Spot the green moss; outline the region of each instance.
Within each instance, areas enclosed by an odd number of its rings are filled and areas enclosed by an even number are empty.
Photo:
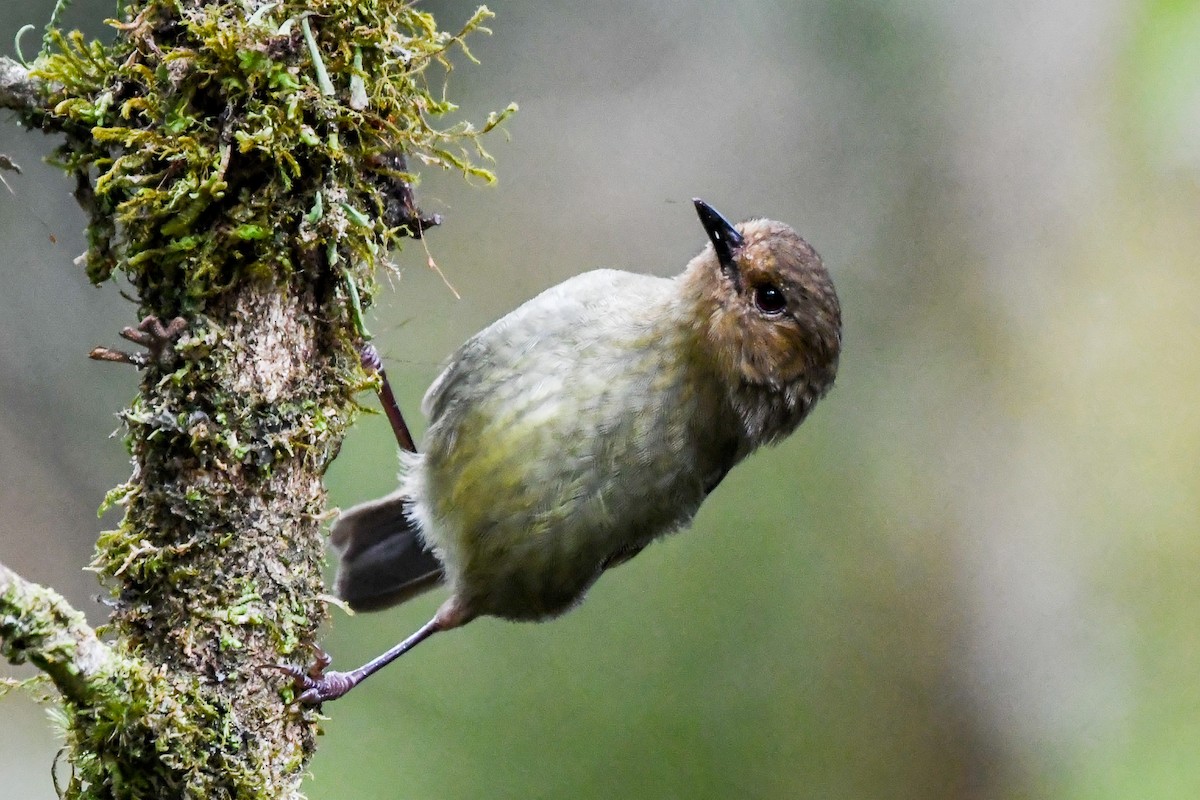
[[[161,315],[189,315],[248,275],[286,280],[335,245],[334,260],[345,259],[359,274],[359,287],[369,299],[374,287],[369,275],[379,259],[407,233],[391,210],[400,185],[416,181],[395,155],[492,181],[478,137],[496,126],[514,107],[490,116],[480,129],[464,123],[441,130],[432,121],[456,107],[427,84],[426,72],[433,64],[449,70],[448,52],[456,45],[468,54],[465,41],[492,14],[481,7],[455,35],[438,30],[432,16],[395,0],[309,0],[266,6],[249,18],[221,3],[186,5],[164,0],[128,5],[125,23],[111,23],[124,33],[111,46],[51,31],[54,52],[38,60],[34,73],[55,87],[52,113],[41,122],[74,133],[57,157],[63,167],[81,176],[94,175],[86,201],[92,216],[87,271],[96,283],[124,271],[140,292],[145,309]],[[311,213],[322,191],[339,196],[314,217]]]
[[[112,651],[95,641],[80,615],[51,590],[11,579],[0,599],[0,654],[17,664],[27,658],[55,675],[55,682],[71,700],[55,707],[51,713],[71,752],[71,778],[63,793],[69,797],[160,798],[168,787],[172,796],[217,797],[271,797],[231,722],[230,710],[195,678],[154,667],[118,649]],[[191,782],[196,792],[182,789]],[[253,605],[253,597],[245,597],[248,607]]]
[[[264,786],[260,775],[242,757],[243,746],[229,722],[229,710],[214,702],[211,695],[192,687],[170,682],[160,673],[140,671],[132,659],[130,668],[112,679],[109,690],[86,709],[67,705],[63,718],[74,770],[65,794],[70,797],[159,798],[166,789],[175,797],[270,797],[278,787]]]

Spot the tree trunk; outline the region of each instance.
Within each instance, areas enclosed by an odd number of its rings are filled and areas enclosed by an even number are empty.
[[[284,705],[279,674],[262,668],[288,656],[303,663],[324,611],[321,601],[323,548],[320,526],[325,500],[321,477],[338,448],[351,411],[345,350],[325,320],[334,317],[307,286],[261,283],[215,301],[207,313],[193,315],[174,352],[146,368],[139,398],[127,414],[135,471],[123,491],[128,510],[120,528],[102,537],[96,567],[121,585],[112,622],[122,648],[150,664],[166,666],[165,683],[153,687],[202,710],[184,720],[166,718],[135,731],[145,742],[127,742],[119,759],[141,750],[135,782],[156,774],[163,784],[198,782],[188,790],[200,796],[263,796],[295,797],[315,739],[313,716]],[[76,752],[103,748],[114,721],[75,717],[71,732]],[[96,762],[97,775],[77,766],[77,779],[89,784],[103,783],[108,765]],[[177,737],[187,741],[180,764],[163,762],[180,757],[179,747],[158,753],[154,744]],[[150,709],[159,701],[133,697]]]
[[[134,474],[104,501],[127,507],[120,528],[100,534],[94,566],[112,592],[114,610],[106,642],[59,596],[0,567],[0,655],[39,666],[60,692],[71,768],[64,795],[82,798],[300,798],[300,782],[315,745],[317,713],[292,703],[292,686],[272,665],[309,663],[317,628],[325,616],[322,581],[324,493],[322,478],[356,412],[355,394],[373,385],[357,354],[365,335],[361,314],[375,291],[375,269],[403,236],[419,236],[439,219],[421,216],[414,203],[406,156],[492,181],[491,173],[474,165],[479,137],[515,109],[491,115],[481,131],[463,123],[443,132],[428,120],[454,107],[424,83],[423,73],[490,15],[481,8],[455,36],[438,31],[431,16],[395,0],[286,0],[249,10],[232,0],[142,0],[129,5],[113,46],[52,32],[32,69],[0,58],[0,106],[17,109],[27,123],[68,136],[56,157],[77,181],[76,196],[89,215],[87,273],[97,283],[122,274],[135,288],[142,324],[120,334],[147,349],[133,354],[98,348],[92,357],[137,364],[143,370],[139,394],[124,414]]]

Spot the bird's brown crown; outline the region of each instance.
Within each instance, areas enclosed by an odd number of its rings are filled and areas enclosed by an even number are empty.
[[[771,439],[791,431],[832,385],[836,374],[841,342],[841,308],[832,282],[816,251],[786,223],[757,218],[735,226],[742,239],[724,264],[710,243],[689,265],[683,278],[697,307],[701,338],[723,376],[749,406],[767,404],[774,407],[761,422],[759,434]]]

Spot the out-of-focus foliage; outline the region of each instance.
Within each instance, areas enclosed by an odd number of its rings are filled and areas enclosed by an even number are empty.
[[[1200,10],[1188,2],[701,2],[666,1],[610,8],[603,4],[495,4],[494,36],[472,44],[485,66],[454,74],[465,117],[516,99],[510,143],[494,142],[500,186],[481,192],[426,174],[421,205],[448,218],[425,244],[463,300],[447,291],[419,245],[398,256],[406,272],[371,320],[406,409],[413,409],[441,359],[464,337],[544,287],[596,265],[674,273],[705,242],[687,201],[698,194],[733,216],[764,214],[794,223],[822,252],[842,292],[847,337],[839,385],[794,438],[737,468],[704,507],[694,527],[605,577],[578,611],[546,626],[483,621],[429,642],[334,706],[309,789],[312,797],[1178,798],[1200,795],[1200,713],[1196,707],[1200,453],[1200,227]],[[0,148],[25,168],[0,195],[0,231],[6,251],[0,282],[0,560],[59,587],[101,619],[93,582],[79,572],[98,526],[89,512],[125,471],[117,443],[103,439],[133,387],[132,375],[82,358],[134,316],[112,289],[89,290],[73,266],[83,222],[59,176],[36,163],[47,142],[0,125]],[[0,702],[0,776],[47,799],[54,742],[38,714],[11,695]],[[346,505],[392,489],[395,459],[385,420],[374,418],[352,435],[329,477],[334,499]],[[374,654],[427,619],[437,596],[386,613],[337,619],[325,643],[344,668]],[[0,34],[48,12],[17,3]],[[76,0],[71,17],[96,20],[112,8]],[[440,18],[453,18],[452,3],[427,4]]]

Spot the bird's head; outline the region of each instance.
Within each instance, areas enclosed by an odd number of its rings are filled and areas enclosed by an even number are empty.
[[[682,280],[695,304],[696,323],[705,350],[710,353],[721,376],[736,392],[779,397],[787,407],[786,418],[759,433],[768,439],[786,433],[800,421],[814,403],[832,386],[836,373],[841,342],[841,312],[834,286],[816,251],[787,224],[758,218],[734,225],[703,200],[693,200],[710,243],[689,265]]]

